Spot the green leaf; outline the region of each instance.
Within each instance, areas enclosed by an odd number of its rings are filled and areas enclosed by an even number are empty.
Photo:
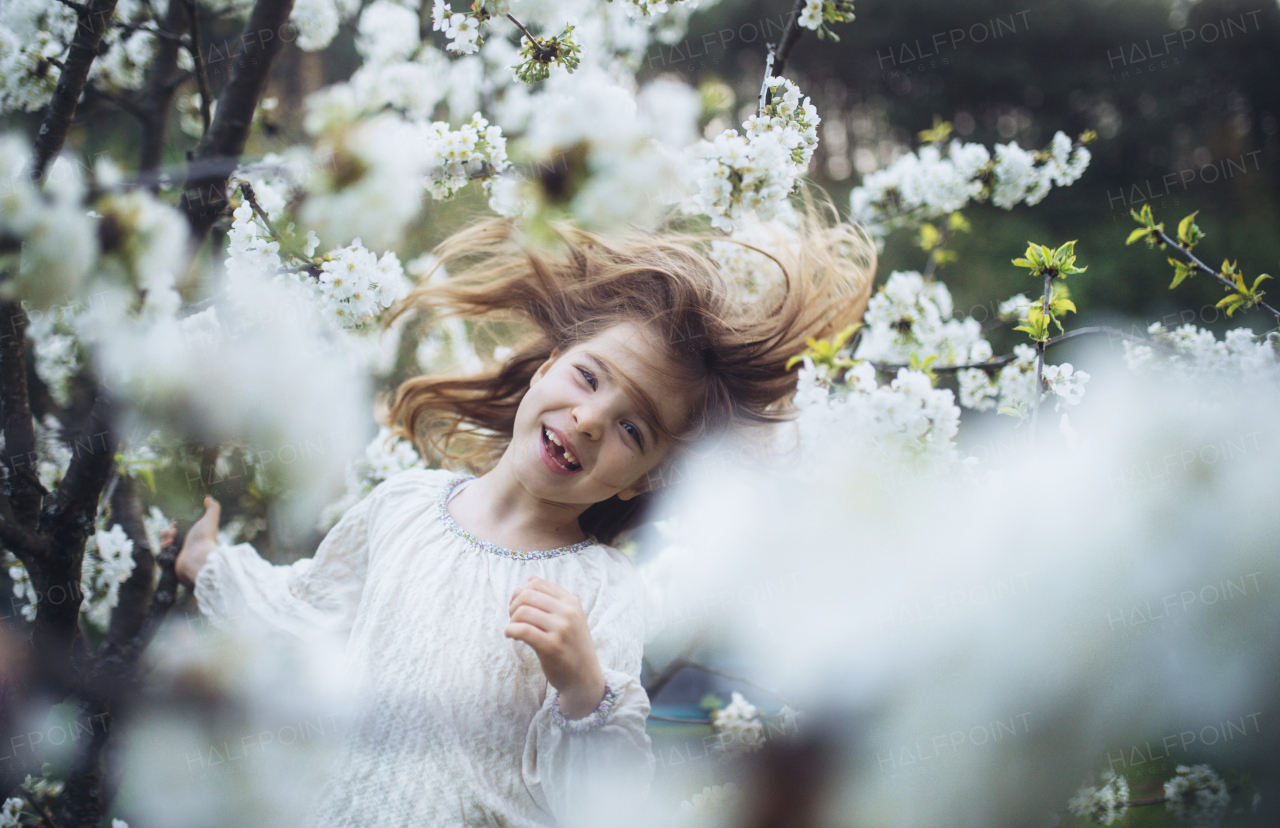
[[[699,702],[699,708],[706,710],[713,710],[720,709],[726,706],[727,703],[713,693],[706,693]]]
[[[941,243],[943,236],[936,226],[931,223],[926,222],[920,226],[917,244],[924,251],[931,251]]]
[[[933,117],[933,128],[919,131],[918,138],[922,144],[929,145],[938,145],[944,143],[950,135],[952,131],[952,124],[941,119],[936,113]]]
[[[1138,228],[1130,233],[1126,241],[1126,245],[1130,245],[1134,242],[1139,240],[1148,235],[1149,231],[1145,228]]]
[[[1174,279],[1170,286],[1170,289],[1176,288],[1180,283],[1191,276],[1195,271],[1194,267],[1189,264],[1170,258],[1168,260],[1175,268],[1175,274]]]
[[[156,488],[154,475],[152,469],[147,467],[141,467],[136,470],[136,475],[144,480],[152,494],[156,494]]]
[[[1194,218],[1200,211],[1196,211],[1181,220],[1178,227],[1178,241],[1181,246],[1188,250],[1192,249],[1204,237],[1203,233],[1194,222]]]

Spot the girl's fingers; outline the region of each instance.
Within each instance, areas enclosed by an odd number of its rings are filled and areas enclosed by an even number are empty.
[[[550,636],[544,631],[528,623],[513,621],[505,627],[504,636],[528,643],[537,653],[549,651],[553,645]]]
[[[533,589],[540,591],[558,598],[565,598],[573,594],[559,585],[545,579],[539,578],[535,578],[526,584],[526,588]]]
[[[531,606],[523,605],[512,611],[510,618],[514,622],[521,622],[530,624],[545,632],[550,632],[562,626],[563,622],[557,614]]]
[[[514,611],[517,607],[527,605],[551,612],[562,610],[562,603],[557,599],[543,592],[521,589],[514,594],[509,606],[510,611]]]

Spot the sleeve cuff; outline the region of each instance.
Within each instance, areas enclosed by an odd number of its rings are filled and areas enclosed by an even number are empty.
[[[556,725],[563,730],[572,733],[587,732],[598,728],[603,725],[618,702],[620,696],[607,681],[604,694],[600,703],[594,711],[586,716],[578,719],[570,720],[566,718],[561,711],[559,691],[552,688],[553,697],[551,708],[552,718]]]

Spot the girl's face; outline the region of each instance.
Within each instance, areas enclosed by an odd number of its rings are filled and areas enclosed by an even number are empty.
[[[691,406],[690,395],[661,371],[667,361],[652,332],[632,323],[620,324],[547,360],[532,376],[531,386],[518,407],[511,446],[516,475],[530,492],[555,502],[586,507],[616,495],[625,500],[651,488],[649,475],[673,448],[670,440],[659,437],[658,429],[628,395],[618,376],[621,371],[653,400],[664,425],[675,430],[684,422]]]

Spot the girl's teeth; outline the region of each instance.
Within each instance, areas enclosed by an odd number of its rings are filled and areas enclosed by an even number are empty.
[[[575,456],[571,452],[566,449],[564,452],[564,458],[567,463],[572,464],[577,463]]]
[[[547,430],[547,434],[550,441],[551,441],[557,445],[563,447],[561,442],[558,438],[554,433]]]

